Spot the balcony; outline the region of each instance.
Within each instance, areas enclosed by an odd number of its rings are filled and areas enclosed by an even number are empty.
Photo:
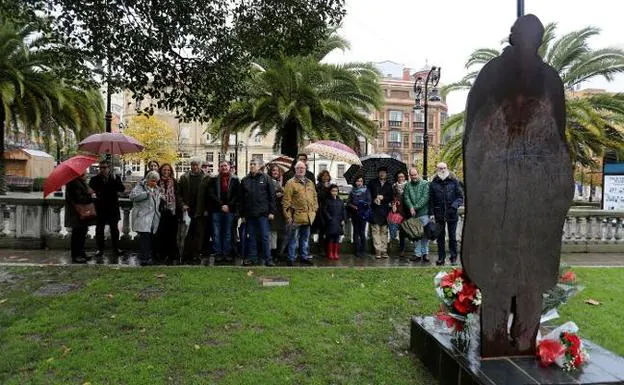
[[[424,129],[424,122],[413,122],[412,125],[413,129],[414,128]]]
[[[421,153],[424,147],[424,144],[422,142],[412,143],[412,149],[415,151],[421,151]]]
[[[388,126],[391,127],[402,127],[403,123],[402,121],[395,121],[389,120],[388,122]]]

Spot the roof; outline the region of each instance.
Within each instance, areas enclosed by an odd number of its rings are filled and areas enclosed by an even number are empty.
[[[31,156],[35,157],[50,158],[54,159],[54,157],[47,153],[43,151],[30,149],[22,149],[25,153]]]

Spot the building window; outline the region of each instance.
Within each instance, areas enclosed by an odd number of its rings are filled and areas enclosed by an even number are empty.
[[[234,146],[236,143],[236,134],[230,134],[229,136],[229,140],[228,144],[232,146]]]
[[[345,169],[345,165],[343,164],[338,164],[337,167],[337,178],[344,178]]]
[[[214,162],[214,153],[212,152],[206,152],[205,160],[208,162]]]
[[[263,161],[263,154],[253,154],[252,153],[250,161],[251,160],[259,160]]]
[[[399,131],[390,131],[389,133],[389,137],[388,142],[391,143],[400,143],[401,141],[401,132]]]
[[[404,134],[403,137],[402,143],[404,148],[409,148],[409,134]]]
[[[413,136],[413,143],[423,143],[423,134],[419,133],[414,133]]]
[[[415,110],[414,112],[414,116],[413,121],[416,122],[424,122],[424,112],[421,110]]]
[[[218,162],[223,162],[221,161],[225,160],[225,154],[224,154],[220,152],[218,154]]]
[[[389,114],[389,118],[388,118],[390,127],[391,126],[395,126],[399,127],[402,125],[403,117],[403,113],[402,111],[390,110],[388,116]]]
[[[235,162],[235,159],[236,157],[234,152],[230,152],[229,155],[229,162],[232,166]]]
[[[318,170],[319,168],[319,173],[328,169],[328,165],[325,163],[321,163],[320,165],[319,163]]]

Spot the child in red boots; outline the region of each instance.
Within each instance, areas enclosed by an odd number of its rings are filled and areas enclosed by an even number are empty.
[[[330,195],[326,202],[324,211],[327,240],[327,255],[330,260],[339,260],[339,250],[340,246],[339,241],[340,236],[344,234],[343,228],[345,216],[345,208],[344,203],[338,196],[339,189],[337,185],[333,184],[329,187]]]

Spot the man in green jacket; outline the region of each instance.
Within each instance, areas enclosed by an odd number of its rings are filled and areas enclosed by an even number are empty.
[[[421,178],[417,169],[412,166],[409,171],[410,182],[405,185],[403,199],[411,217],[417,217],[424,226],[428,224],[429,220],[428,210],[429,202],[429,185],[427,181]],[[414,256],[409,260],[414,261],[431,262],[428,258],[428,238],[423,238],[415,242]]]

